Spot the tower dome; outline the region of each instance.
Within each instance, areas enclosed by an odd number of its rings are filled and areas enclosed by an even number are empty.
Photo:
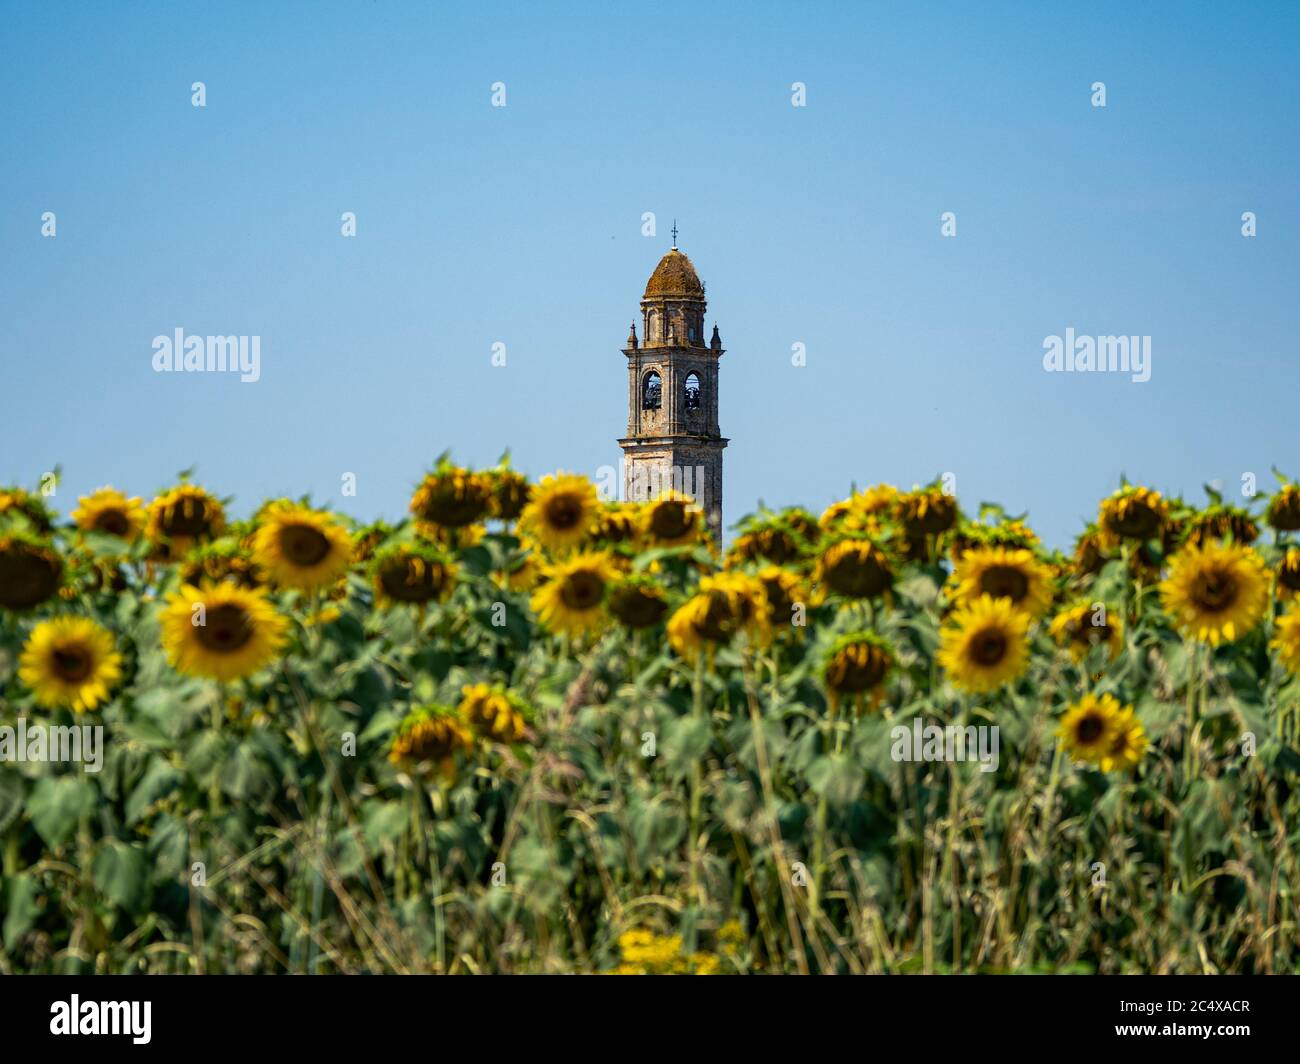
[[[704,290],[693,265],[686,255],[674,246],[661,260],[648,280],[643,298],[647,299],[663,297],[692,298],[704,298]]]

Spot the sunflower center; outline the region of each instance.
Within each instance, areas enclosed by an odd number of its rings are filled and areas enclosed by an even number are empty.
[[[571,495],[558,495],[548,500],[545,509],[546,520],[548,525],[557,530],[566,531],[575,527],[578,523],[582,514],[582,506],[579,499]]]
[[[574,610],[588,610],[599,604],[603,596],[605,584],[603,580],[598,574],[588,571],[577,571],[568,575],[560,588],[560,597],[567,607]]]
[[[184,504],[178,504],[172,507],[165,517],[163,528],[165,534],[171,537],[196,537],[207,533],[210,523],[207,516],[205,505],[194,500],[186,500]]]
[[[54,650],[52,654],[53,667],[61,679],[69,683],[81,683],[92,673],[93,663],[90,655],[78,647],[61,647]]]
[[[330,551],[330,543],[327,537],[315,527],[303,524],[290,524],[281,529],[279,536],[279,545],[284,557],[297,567],[309,568],[316,565],[326,558]]]
[[[686,533],[690,526],[686,504],[679,501],[671,501],[656,505],[651,518],[651,529],[656,538],[667,539],[678,538]]]
[[[1008,644],[1006,637],[1001,631],[994,629],[987,629],[976,634],[972,639],[970,645],[970,657],[976,664],[987,667],[998,664],[1005,656]]]
[[[1005,598],[1017,603],[1026,596],[1029,586],[1027,576],[1018,567],[1002,565],[993,565],[981,575],[980,586],[981,591],[995,598]]]
[[[1230,574],[1220,570],[1208,570],[1198,575],[1192,590],[1192,597],[1198,606],[1210,612],[1217,612],[1228,609],[1236,600],[1238,591],[1237,584]]]
[[[1078,722],[1076,729],[1077,738],[1080,743],[1087,744],[1095,742],[1102,734],[1104,730],[1103,722],[1097,716],[1087,716]]]
[[[197,639],[206,649],[220,653],[233,653],[247,644],[253,638],[253,626],[247,613],[242,607],[232,604],[222,604],[207,611],[205,624],[196,627]]]
[[[29,609],[54,595],[58,589],[63,565],[58,559],[18,543],[7,549],[0,549],[0,606],[11,609]]]
[[[96,517],[93,528],[96,530],[124,538],[130,530],[130,524],[125,514],[119,510],[105,510]]]

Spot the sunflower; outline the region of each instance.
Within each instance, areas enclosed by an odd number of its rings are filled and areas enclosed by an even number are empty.
[[[642,513],[642,504],[635,502],[604,502],[599,508],[591,532],[594,542],[604,545],[627,545],[632,547],[636,545],[643,522]]]
[[[1149,744],[1145,731],[1141,723],[1137,720],[1132,707],[1124,707],[1118,713],[1114,722],[1115,734],[1111,747],[1101,758],[1099,763],[1102,770],[1106,772],[1127,770],[1136,766],[1145,754]]]
[[[185,584],[169,596],[161,614],[162,642],[170,663],[180,672],[227,682],[251,675],[276,658],[285,642],[287,623],[276,611],[263,590],[238,587],[228,582],[196,588]]]
[[[1279,599],[1287,599],[1300,594],[1300,548],[1290,547],[1286,552],[1279,563],[1276,572],[1276,581],[1277,595]]]
[[[809,551],[811,543],[817,539],[819,532],[815,519],[805,512],[792,509],[777,515],[766,515],[748,520],[743,524],[741,532],[728,551],[727,565],[734,566],[750,562],[770,562],[780,566],[798,561]]]
[[[447,598],[454,586],[456,578],[456,567],[438,548],[430,544],[412,543],[390,544],[375,552],[371,564],[371,573],[374,585],[376,603],[383,605],[406,603],[422,605]]]
[[[224,531],[226,522],[223,507],[220,501],[199,486],[183,483],[159,495],[148,507],[147,536],[167,560],[178,560],[195,544],[216,538]]]
[[[491,686],[485,683],[463,686],[462,699],[457,712],[480,736],[506,743],[517,743],[525,737],[529,713],[520,699],[501,685]]]
[[[432,704],[413,708],[403,719],[391,743],[388,758],[394,764],[408,770],[433,766],[449,777],[454,772],[454,758],[457,753],[468,754],[473,746],[472,734],[460,714],[448,706]]]
[[[794,624],[796,607],[807,602],[808,597],[802,580],[798,574],[775,565],[767,565],[758,571],[757,578],[763,586],[774,628],[779,626],[783,630],[787,626],[793,629],[799,627]]]
[[[959,516],[955,498],[945,493],[937,486],[930,486],[899,495],[894,502],[894,510],[909,536],[922,538],[937,535],[947,531],[953,527]]]
[[[663,547],[684,545],[698,539],[704,526],[703,511],[697,502],[690,496],[678,491],[668,490],[646,504],[642,510],[642,527],[648,541],[655,546]]]
[[[1052,599],[1051,572],[1029,550],[1000,547],[976,547],[966,551],[955,565],[952,578],[955,587],[954,598],[959,603],[968,602],[984,595],[1008,600],[1017,608],[1037,619],[1049,608]]]
[[[29,610],[52,598],[58,593],[63,582],[64,562],[50,544],[34,535],[18,532],[0,536],[0,607],[17,611]]]
[[[19,663],[19,679],[34,692],[37,703],[47,708],[69,708],[78,713],[85,712],[108,700],[111,690],[121,679],[121,655],[115,651],[112,634],[89,618],[64,616],[38,624],[27,639]]]
[[[532,489],[526,477],[514,470],[507,467],[500,467],[484,473],[491,490],[491,501],[490,512],[492,516],[505,521],[514,521],[521,514],[529,499]]]
[[[817,562],[815,581],[846,597],[860,599],[877,597],[892,588],[894,574],[890,560],[882,548],[872,539],[866,536],[852,536],[835,542],[823,551]]]
[[[352,537],[352,556],[355,563],[368,565],[378,548],[393,534],[394,528],[380,519],[356,530]]]
[[[670,645],[682,657],[692,661],[705,645],[725,645],[740,632],[761,640],[769,633],[770,610],[764,585],[753,577],[737,572],[725,572],[702,578],[697,593],[675,612],[668,622],[667,632]]]
[[[1275,634],[1271,646],[1277,650],[1280,661],[1292,673],[1300,674],[1300,602],[1294,604],[1278,618],[1274,628]]]
[[[15,514],[20,515],[31,527],[33,531],[43,535],[50,532],[54,523],[54,515],[41,497],[18,486],[0,487],[0,518]]]
[[[833,699],[872,692],[872,704],[878,703],[884,681],[896,660],[892,647],[875,633],[860,631],[847,634],[837,639],[826,654],[822,667],[822,679]]]
[[[887,515],[899,493],[892,485],[881,483],[863,492],[853,492],[850,497],[832,504],[822,514],[818,523],[820,528],[828,532],[841,533],[864,532],[874,533],[880,531],[883,520]]]
[[[1286,481],[1275,494],[1271,496],[1266,510],[1265,521],[1273,528],[1279,531],[1291,531],[1300,530],[1300,486]]]
[[[1075,573],[1081,576],[1092,576],[1099,572],[1108,560],[1106,539],[1098,530],[1096,525],[1090,525],[1075,539],[1072,562]]]
[[[1184,544],[1201,546],[1211,539],[1228,540],[1242,544],[1250,544],[1258,538],[1259,530],[1255,520],[1243,509],[1217,503],[1188,519],[1183,535]]]
[[[547,573],[547,580],[531,594],[531,605],[544,627],[553,632],[579,636],[599,631],[605,623],[604,601],[610,584],[617,578],[617,572],[608,553],[601,551],[586,551],[574,555],[552,566]]]
[[[1203,547],[1188,546],[1173,556],[1168,578],[1159,586],[1165,610],[1173,617],[1178,628],[1198,640],[1216,646],[1222,641],[1231,642],[1243,636],[1260,622],[1268,609],[1269,591],[1267,574],[1262,559],[1251,547],[1210,541]]]
[[[508,559],[495,579],[497,583],[513,591],[526,592],[533,590],[543,577],[542,566],[536,553],[525,544],[521,544],[521,550]]]
[[[242,587],[256,587],[262,584],[262,575],[252,557],[251,552],[234,537],[227,536],[192,550],[181,567],[181,579],[183,583],[198,587],[207,582],[218,582],[227,581]]]
[[[547,549],[563,551],[570,549],[583,541],[591,531],[599,510],[599,503],[595,486],[586,478],[578,475],[560,473],[544,476],[534,490],[531,500],[521,515],[520,526]]]
[[[494,485],[490,477],[441,461],[437,468],[426,476],[412,496],[409,508],[421,524],[457,529],[474,523],[487,515],[493,503]]]
[[[352,557],[352,541],[350,533],[334,515],[286,501],[280,501],[267,506],[262,513],[252,541],[252,557],[278,586],[312,591],[335,584],[348,570]]]
[[[1020,518],[1003,518],[997,524],[985,524],[980,521],[961,521],[953,535],[949,552],[955,562],[968,550],[979,546],[1018,549],[1037,550],[1040,545],[1040,537]]]
[[[1068,648],[1072,658],[1077,662],[1083,660],[1092,646],[1105,645],[1111,658],[1117,657],[1123,647],[1123,623],[1105,603],[1080,602],[1063,610],[1051,621],[1050,634],[1059,646]]]
[[[663,589],[655,579],[642,573],[619,580],[609,591],[607,605],[610,613],[626,627],[633,630],[653,627],[661,621],[669,608]]]
[[[1125,485],[1100,503],[1098,523],[1108,544],[1117,545],[1120,540],[1127,539],[1144,542],[1161,536],[1170,508],[1159,492],[1135,485]]]
[[[1096,695],[1087,694],[1078,702],[1070,706],[1061,720],[1056,733],[1074,761],[1101,765],[1103,758],[1108,758],[1120,737],[1120,716],[1123,708],[1111,694]]]
[[[135,540],[143,530],[147,517],[140,498],[128,498],[122,493],[110,487],[102,487],[90,495],[79,497],[78,506],[71,515],[78,528],[85,532],[101,532],[116,536],[129,542]]]
[[[954,612],[942,632],[938,660],[959,688],[975,693],[988,693],[1020,676],[1028,664],[1027,633],[1031,618],[1012,604],[1010,600],[984,595],[963,604]]]

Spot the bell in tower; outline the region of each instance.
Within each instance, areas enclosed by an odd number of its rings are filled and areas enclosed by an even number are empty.
[[[704,289],[689,258],[674,245],[649,277],[641,302],[643,340],[637,343],[635,323],[624,352],[629,367],[627,436],[619,440],[624,456],[624,498],[640,501],[652,499],[667,490],[678,490],[692,496],[701,505],[714,540],[721,542],[722,452],[729,441],[721,436],[718,421],[718,365],[724,353],[716,324],[707,343],[704,337],[706,302]]]

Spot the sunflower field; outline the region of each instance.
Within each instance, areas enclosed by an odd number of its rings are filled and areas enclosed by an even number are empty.
[[[671,492],[644,504],[604,501],[588,478],[562,473],[531,482],[508,464],[471,471],[443,456],[417,486],[404,522],[363,526],[304,500],[268,500],[246,522],[227,519],[228,503],[184,476],[149,502],[103,487],[62,518],[34,491],[0,488],[0,972],[496,973],[1300,972],[1300,752],[1300,487],[1282,478],[1274,494],[1234,507],[1212,493],[1203,507],[1127,482],[1102,503],[1069,556],[1045,548],[1026,522],[987,504],[971,515],[939,486],[857,490],[819,515],[799,508],[750,514],[721,551],[691,498]],[[84,727],[103,729],[101,764],[23,756],[15,735]],[[913,728],[996,737],[993,760],[900,753]]]

